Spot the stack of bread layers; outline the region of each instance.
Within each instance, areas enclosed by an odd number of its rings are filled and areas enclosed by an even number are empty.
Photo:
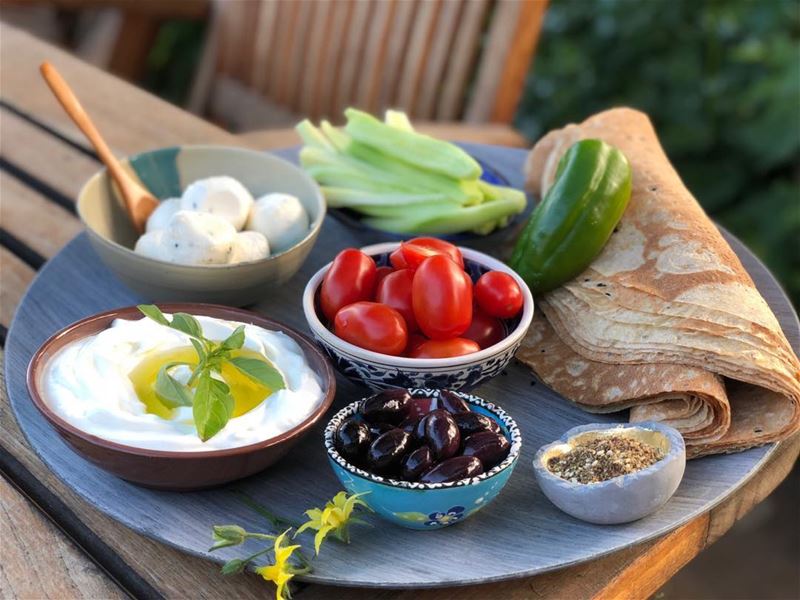
[[[546,384],[590,412],[611,412],[630,407],[630,421],[656,420],[676,427],[685,436],[688,457],[737,451],[782,439],[800,429],[800,365],[774,315],[738,259],[671,166],[645,113],[621,107],[598,114],[581,123],[550,132],[535,145],[526,164],[527,189],[542,197],[553,182],[558,161],[573,143],[584,138],[599,138],[619,148],[629,159],[633,172],[633,192],[628,208],[605,248],[588,269],[573,280],[538,299],[537,316],[516,357],[531,367]]]

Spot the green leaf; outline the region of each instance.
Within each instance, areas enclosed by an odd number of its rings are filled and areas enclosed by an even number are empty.
[[[240,349],[243,345],[245,340],[244,325],[240,325],[222,342],[221,347],[226,350]]]
[[[286,385],[282,375],[272,364],[259,359],[243,357],[234,357],[228,361],[245,374],[274,391],[280,389],[284,389]]]
[[[188,388],[179,382],[168,373],[169,369],[179,365],[184,365],[188,363],[171,362],[163,365],[159,370],[156,379],[154,388],[157,395],[164,405],[170,408],[175,408],[179,406],[190,406],[193,404],[192,397]]]
[[[194,396],[193,409],[194,422],[199,436],[204,442],[216,435],[227,423],[233,410],[234,402],[230,393],[230,389],[225,383],[212,378],[210,371],[205,370],[200,374]]]
[[[170,324],[159,308],[155,305],[138,305],[137,307],[139,311],[149,318],[162,325],[169,326]]]
[[[173,317],[172,322],[168,325],[172,328],[195,338],[202,339],[203,335],[202,329],[198,321],[191,315],[184,313],[176,313]]]
[[[190,341],[194,347],[198,355],[199,360],[202,364],[206,359],[206,353],[205,349],[200,341],[194,338],[190,338]]]

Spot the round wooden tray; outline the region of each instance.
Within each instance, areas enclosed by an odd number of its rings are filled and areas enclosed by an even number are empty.
[[[304,580],[338,585],[388,587],[436,587],[488,582],[532,575],[588,561],[666,533],[715,506],[751,477],[774,450],[773,445],[737,454],[689,461],[681,487],[668,504],[655,514],[632,524],[604,527],[582,523],[560,512],[541,494],[534,480],[531,463],[535,450],[577,424],[625,420],[625,415],[592,415],[584,413],[535,380],[526,368],[513,363],[504,374],[474,392],[504,407],[519,423],[523,436],[523,452],[513,476],[496,501],[476,516],[456,526],[432,532],[407,531],[371,517],[373,528],[353,527],[351,545],[327,544]],[[136,531],[187,552],[221,562],[242,551],[238,550],[209,554],[211,525],[237,523],[249,530],[269,531],[269,524],[235,492],[241,490],[283,517],[302,521],[304,508],[319,506],[341,489],[325,457],[321,426],[316,428],[277,465],[255,476],[220,489],[193,493],[157,492],[132,485],[103,472],[77,456],[46,423],[30,401],[25,386],[25,369],[33,353],[48,336],[71,322],[97,312],[142,301],[119,283],[92,252],[84,233],[75,239],[44,267],[19,306],[6,345],[6,377],[12,406],[23,432],[44,462],[70,487],[103,512]],[[309,259],[293,280],[252,309],[307,332],[299,304],[305,281],[340,249],[380,241],[379,234],[354,231],[329,218]],[[800,327],[791,304],[767,269],[739,242],[726,235],[777,316],[795,350],[800,346]],[[520,186],[524,151],[469,145],[469,150],[492,166],[515,185]],[[364,391],[341,379],[332,411],[363,395]],[[301,539],[310,547],[310,535]]]

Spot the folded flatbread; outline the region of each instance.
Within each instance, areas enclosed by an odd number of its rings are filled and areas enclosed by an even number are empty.
[[[599,138],[623,150],[633,168],[632,198],[619,226],[598,258],[581,275],[539,299],[537,316],[516,357],[531,367],[546,384],[590,412],[610,412],[630,407],[630,421],[656,420],[675,426],[685,437],[689,457],[736,451],[782,439],[800,429],[800,366],[775,317],[730,247],[682,182],[665,155],[647,115],[631,109],[614,109],[595,115],[583,123],[549,133],[536,144],[525,167],[528,190],[543,196],[554,180],[557,163],[566,150],[579,139]]]

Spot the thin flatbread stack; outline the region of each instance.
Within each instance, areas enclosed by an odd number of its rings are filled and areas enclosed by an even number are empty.
[[[608,412],[630,407],[630,421],[657,420],[673,425],[684,435],[689,457],[737,451],[782,439],[800,429],[800,365],[774,316],[736,256],[670,165],[647,115],[631,109],[616,109],[597,114],[583,123],[549,133],[531,150],[526,169],[528,190],[543,196],[553,181],[558,160],[575,141],[586,138],[599,138],[621,149],[629,159],[634,173],[631,201],[617,229],[600,255],[584,273],[538,300],[541,309],[516,357],[531,367],[545,383],[590,412]]]

